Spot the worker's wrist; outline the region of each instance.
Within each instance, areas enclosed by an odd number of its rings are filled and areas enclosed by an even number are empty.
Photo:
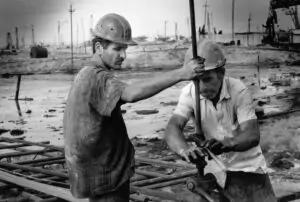
[[[189,148],[188,145],[184,145],[186,146],[183,146],[179,148],[176,149],[176,153],[181,156],[183,155],[185,151]]]
[[[184,151],[186,150],[182,148],[178,150],[177,153],[178,155],[183,156]]]
[[[187,80],[184,69],[182,68],[181,68],[174,70],[175,72],[176,78],[179,82]]]
[[[227,141],[227,145],[226,146],[232,151],[234,151],[237,144],[236,143],[236,142],[235,138],[228,138]]]

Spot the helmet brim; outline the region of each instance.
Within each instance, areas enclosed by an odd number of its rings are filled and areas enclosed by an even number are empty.
[[[100,38],[113,42],[121,44],[124,44],[130,46],[134,46],[138,45],[138,43],[131,39],[131,40],[122,41],[120,40],[112,40],[111,38],[97,34],[93,31],[95,30],[90,30],[91,33],[94,38],[98,37],[99,38]]]

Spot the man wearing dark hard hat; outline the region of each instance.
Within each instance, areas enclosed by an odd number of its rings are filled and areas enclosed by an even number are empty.
[[[276,200],[267,171],[267,165],[260,146],[260,134],[252,98],[251,94],[248,89],[240,80],[225,76],[225,68],[226,60],[221,50],[218,45],[208,40],[204,40],[197,45],[198,55],[205,59],[204,66],[204,72],[199,78],[200,86],[201,130],[206,140],[202,142],[202,146],[207,148],[220,157],[227,169],[224,188],[231,202],[275,202]],[[198,158],[202,158],[204,154],[200,148],[187,144],[184,138],[183,130],[189,119],[195,120],[194,118],[196,102],[195,97],[195,88],[193,83],[191,82],[182,89],[178,104],[172,116],[169,121],[165,134],[165,139],[171,149],[176,152],[189,162],[195,162]],[[185,58],[185,63],[192,58],[192,52],[191,48],[187,52]],[[208,160],[208,164],[214,163]]]
[[[129,179],[134,175],[134,148],[129,139],[120,108],[121,104],[136,102],[148,98],[181,81],[190,80],[200,75],[203,71],[203,60],[199,59],[194,59],[186,63],[183,67],[140,82],[127,85],[113,75],[113,70],[120,69],[123,62],[126,58],[126,47],[137,44],[132,40],[131,27],[127,20],[123,17],[117,14],[107,14],[99,20],[93,32],[96,49],[95,53],[90,64],[79,71],[70,90],[68,97],[63,120],[65,143],[65,154],[69,177],[71,193],[77,198],[89,198],[89,202],[125,202],[129,202]]]

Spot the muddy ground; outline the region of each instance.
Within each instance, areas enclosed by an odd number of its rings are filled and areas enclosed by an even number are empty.
[[[26,58],[24,53],[17,56],[2,57],[0,85],[0,135],[4,137],[20,137],[24,136],[26,140],[35,141],[48,141],[54,145],[63,146],[62,119],[67,96],[75,74],[61,73],[68,68],[69,60],[54,52],[58,59],[32,59]],[[265,49],[260,49],[260,86],[258,85],[257,58],[258,50],[253,48],[222,47],[229,61],[226,70],[226,75],[241,79],[248,86],[251,91],[258,110],[266,115],[299,108],[300,102],[300,76],[300,66],[290,66],[286,65],[299,58],[297,54],[288,52]],[[122,105],[123,116],[126,123],[129,135],[137,149],[137,154],[160,157],[172,153],[161,139],[168,121],[177,103],[180,90],[189,82],[181,82],[149,99],[132,104]],[[300,172],[299,164],[300,156],[300,112],[294,112],[282,116],[278,116],[260,120],[261,138],[261,144],[268,163],[271,177],[274,184],[284,181],[298,183]],[[182,63],[186,49],[168,50],[174,48],[174,44],[165,46],[165,52],[158,46],[150,48],[158,52],[145,52],[143,48],[134,51],[143,51],[128,54],[128,60],[123,71],[116,72],[117,76],[126,83],[141,82],[154,76],[177,67]],[[26,75],[22,76],[19,98],[23,99],[15,103],[14,98],[16,89],[17,77],[12,75],[19,72],[28,72],[29,68],[33,73],[37,69],[43,69],[51,70],[51,64],[59,71],[48,72],[41,74]],[[289,85],[285,86],[280,85],[274,86],[269,80],[270,75],[275,73],[293,73]],[[190,123],[186,129],[187,133],[193,133],[193,127]],[[78,60],[87,61],[89,56],[78,56]],[[143,67],[137,68],[131,68],[139,65]],[[66,63],[64,67],[60,62]]]

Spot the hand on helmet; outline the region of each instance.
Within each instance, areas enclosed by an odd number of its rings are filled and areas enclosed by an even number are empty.
[[[204,73],[204,63],[205,59],[200,57],[196,57],[198,58],[192,59],[186,64],[184,66],[181,70],[183,71],[183,79],[186,80],[190,80],[200,76]]]

